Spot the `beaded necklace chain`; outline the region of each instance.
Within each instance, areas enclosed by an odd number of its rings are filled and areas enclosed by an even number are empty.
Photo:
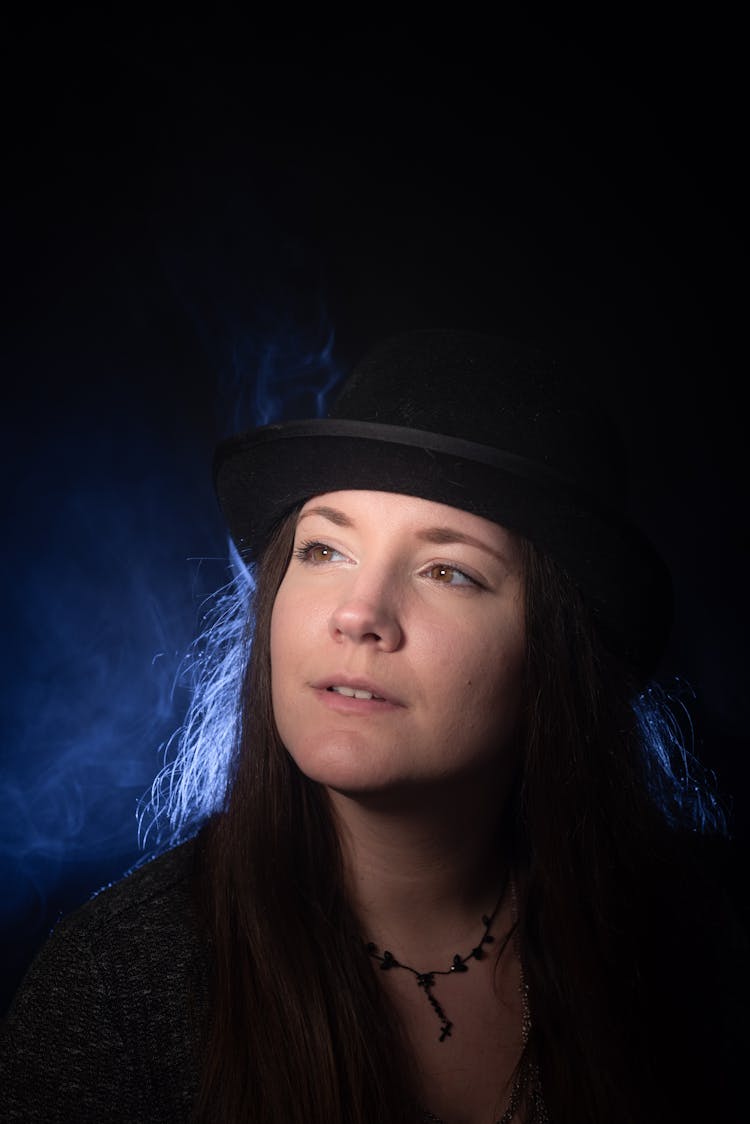
[[[536,1124],[550,1124],[549,1116],[543,1096],[538,1066],[533,1059],[527,1059],[517,1069],[508,1105],[496,1124],[512,1124],[524,1098]],[[528,989],[523,970],[523,961],[516,936],[516,949],[521,970],[521,981],[520,988],[522,1003],[522,1036],[524,1052],[528,1045],[531,1032],[531,1020],[528,997]],[[513,924],[501,948],[501,954],[511,936],[517,932],[518,920],[518,905],[515,881],[511,878],[511,889]],[[425,1124],[446,1124],[442,1119],[424,1108],[422,1113]]]
[[[455,954],[449,968],[422,972],[397,960],[389,950],[380,951],[373,942],[366,943],[367,953],[380,963],[380,969],[385,971],[400,968],[415,975],[418,987],[422,988],[440,1023],[439,1042],[451,1036],[453,1024],[432,992],[436,977],[467,971],[469,961],[483,959],[486,954],[483,947],[494,942],[491,929],[506,893],[507,879],[491,915],[482,915],[484,931],[479,943],[464,956]],[[541,1094],[538,1070],[532,1061],[526,1067],[526,1081],[522,1080],[521,1068],[516,1074],[508,1105],[497,1124],[511,1124],[520,1107],[524,1091],[535,1110],[535,1119],[540,1124],[548,1124],[549,1119]],[[521,960],[522,1029],[524,1048],[527,1044],[531,1028],[527,989]],[[510,882],[512,901],[513,924],[503,938],[498,953],[499,960],[518,927],[518,912],[515,882],[511,877]],[[445,1124],[441,1118],[425,1109],[423,1113],[424,1124]]]
[[[408,971],[416,977],[417,986],[422,989],[440,1022],[440,1032],[438,1041],[442,1042],[451,1035],[453,1024],[446,1014],[442,1006],[432,992],[436,976],[444,976],[468,971],[468,962],[472,960],[482,960],[485,956],[484,946],[495,941],[490,931],[506,893],[507,878],[495,907],[490,915],[483,915],[481,919],[484,926],[484,932],[478,944],[465,955],[455,954],[448,969],[435,969],[428,971],[420,971],[397,960],[390,951],[384,950],[381,954],[377,946],[372,942],[366,944],[367,953],[380,963],[380,969],[385,971],[398,968]],[[499,955],[501,955],[515,928],[515,923],[504,939]]]

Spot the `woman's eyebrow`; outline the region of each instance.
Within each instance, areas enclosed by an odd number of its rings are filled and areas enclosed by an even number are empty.
[[[506,567],[509,563],[507,557],[484,542],[457,530],[446,527],[434,527],[417,532],[416,537],[423,541],[442,545],[454,543],[463,543],[480,549],[494,557]]]
[[[317,506],[306,510],[300,515],[298,522],[298,526],[305,517],[315,514],[320,515],[338,526],[351,528],[355,526],[354,521],[348,517],[345,513],[337,509],[326,506]]]

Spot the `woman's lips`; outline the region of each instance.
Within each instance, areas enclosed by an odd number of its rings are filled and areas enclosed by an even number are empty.
[[[337,713],[348,715],[367,715],[387,713],[401,709],[398,705],[380,698],[363,699],[342,695],[336,692],[327,690],[316,690],[317,694],[324,706]]]
[[[336,681],[312,685],[321,703],[329,709],[342,714],[371,714],[384,713],[401,709],[403,705],[381,694],[377,687],[373,684],[359,682],[355,684]]]

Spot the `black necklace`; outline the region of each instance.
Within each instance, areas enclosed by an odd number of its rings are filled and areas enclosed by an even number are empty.
[[[490,931],[506,893],[507,878],[492,914],[482,916],[481,920],[484,926],[484,932],[478,944],[466,955],[455,954],[451,964],[447,969],[422,972],[397,960],[390,951],[384,950],[381,955],[377,946],[372,942],[366,943],[366,950],[370,956],[379,961],[381,970],[400,968],[413,974],[416,978],[418,987],[424,990],[426,996],[441,1023],[440,1035],[438,1040],[442,1042],[451,1035],[453,1024],[446,1014],[442,1006],[432,993],[436,976],[447,975],[468,971],[468,960],[482,960],[485,956],[484,946],[495,941]],[[504,939],[499,953],[502,954],[515,928],[515,922]]]

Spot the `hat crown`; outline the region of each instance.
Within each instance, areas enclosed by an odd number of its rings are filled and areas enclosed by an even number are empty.
[[[399,426],[466,440],[519,456],[547,467],[577,490],[588,493],[605,507],[623,507],[626,489],[625,450],[613,422],[583,390],[574,375],[541,352],[507,340],[468,331],[426,330],[395,335],[374,349],[354,369],[331,407],[329,417]]]

